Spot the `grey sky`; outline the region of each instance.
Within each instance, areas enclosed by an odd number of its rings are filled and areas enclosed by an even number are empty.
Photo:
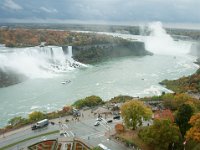
[[[89,21],[106,22],[140,22],[157,21],[177,23],[200,23],[200,0],[0,0],[0,21],[2,22],[15,21],[19,22],[23,21],[27,22],[31,21],[32,22],[45,21],[43,22],[65,21],[65,22],[69,21],[91,22]]]

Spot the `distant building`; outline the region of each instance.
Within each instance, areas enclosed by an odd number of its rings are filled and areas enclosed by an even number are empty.
[[[153,116],[154,119],[168,119],[172,121],[173,123],[174,121],[174,117],[172,112],[170,111],[172,110],[167,109],[165,110],[160,110],[155,112]]]
[[[163,110],[164,107],[163,106],[162,101],[147,101],[143,103],[145,103],[145,105],[146,105],[150,107],[151,107],[152,111],[155,112],[159,110]]]

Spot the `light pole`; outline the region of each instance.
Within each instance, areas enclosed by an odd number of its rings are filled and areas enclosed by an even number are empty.
[[[110,126],[109,129],[109,135],[108,139],[110,140]]]
[[[3,138],[5,138],[4,131],[3,132]]]

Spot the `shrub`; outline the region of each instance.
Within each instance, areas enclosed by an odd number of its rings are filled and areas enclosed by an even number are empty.
[[[115,130],[117,133],[121,133],[125,131],[125,129],[124,125],[120,124],[116,124],[115,126]]]
[[[121,103],[122,101],[122,103],[133,99],[133,97],[124,95],[120,95],[118,96],[117,96],[111,99],[110,102],[115,103]]]
[[[46,115],[44,113],[37,111],[35,111],[29,114],[29,121],[32,122],[33,122],[44,119]]]
[[[72,106],[74,106],[79,109],[80,109],[86,106],[89,107],[96,106],[104,103],[102,99],[100,97],[92,95],[92,96],[87,97],[83,99],[81,99],[75,102]]]

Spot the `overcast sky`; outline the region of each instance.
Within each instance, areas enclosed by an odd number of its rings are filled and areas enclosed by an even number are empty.
[[[59,22],[71,22],[75,21],[84,22],[103,22],[107,23],[112,22],[123,24],[124,23],[138,22],[161,21],[167,23],[200,23],[200,0],[0,0],[0,22]]]

